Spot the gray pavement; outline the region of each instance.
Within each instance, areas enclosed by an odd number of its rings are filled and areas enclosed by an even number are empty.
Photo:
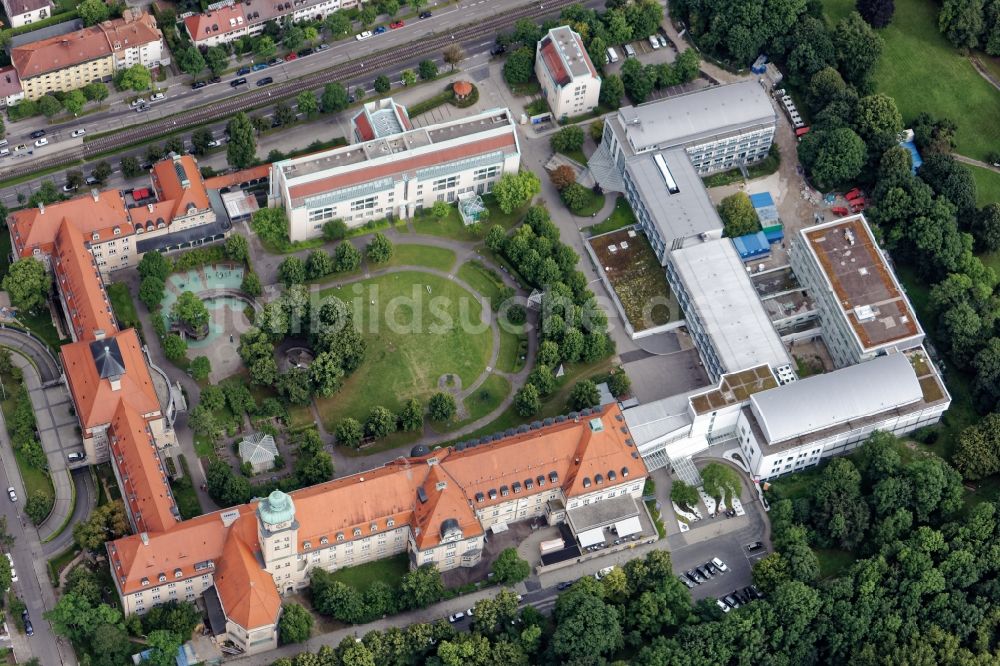
[[[26,494],[13,453],[6,426],[0,411],[0,487],[13,486],[18,496],[18,502],[12,503],[6,499],[0,502],[0,514],[6,518],[9,534],[16,540],[10,551],[19,580],[12,584],[12,589],[25,603],[34,628],[34,634],[31,638],[18,633],[13,620],[8,621],[12,633],[12,645],[16,659],[20,662],[36,657],[44,666],[60,664],[72,665],[77,663],[72,649],[64,640],[57,638],[42,613],[53,608],[56,602],[55,594],[48,579],[46,554],[36,530],[29,526],[28,520],[21,512],[24,505]]]

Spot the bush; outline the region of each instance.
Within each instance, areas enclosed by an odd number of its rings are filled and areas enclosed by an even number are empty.
[[[34,525],[38,526],[46,519],[51,512],[53,507],[53,498],[42,491],[36,490],[29,497],[25,505],[24,511]]]
[[[456,402],[454,396],[446,393],[438,392],[433,395],[430,400],[428,405],[430,417],[434,420],[439,421],[446,421],[453,417],[457,409]]]

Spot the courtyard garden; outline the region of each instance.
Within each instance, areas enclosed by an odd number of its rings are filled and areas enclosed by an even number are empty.
[[[633,228],[626,228],[614,232],[590,238],[588,242],[613,289],[633,330],[637,332],[666,324],[680,316],[678,306],[669,289],[664,270],[644,234]]]

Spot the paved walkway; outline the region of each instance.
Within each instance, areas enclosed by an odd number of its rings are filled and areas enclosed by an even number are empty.
[[[956,153],[952,153],[957,161],[973,166],[989,170],[1000,174],[1000,168],[988,163]]]

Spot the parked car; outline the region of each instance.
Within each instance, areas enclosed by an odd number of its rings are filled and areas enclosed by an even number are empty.
[[[490,53],[491,56],[498,56],[506,52],[506,48],[503,44],[496,44],[491,48]]]
[[[731,608],[735,609],[739,608],[741,604],[739,602],[737,598],[730,594],[731,595],[726,595],[723,599]]]
[[[391,23],[390,25],[390,29],[396,29],[404,27],[405,23],[404,21],[400,20],[401,21],[396,21]]]
[[[256,86],[261,87],[273,83],[273,77],[265,77],[260,79],[256,82]]]
[[[35,147],[38,148],[48,145],[48,139],[44,137],[37,139],[34,143]]]
[[[697,584],[704,582],[704,578],[698,573],[694,570],[689,570],[684,574],[688,579]]]
[[[565,582],[560,582],[557,586],[557,591],[562,591],[567,589],[573,585],[573,581],[563,581]]]
[[[77,129],[72,131],[71,136],[72,138],[76,138],[82,136],[86,133],[86,129]]]
[[[723,601],[717,598],[716,603],[723,613],[728,613],[732,609]]]
[[[629,44],[624,44],[623,48],[627,57],[632,58],[636,57],[636,53],[633,47]]]
[[[283,58],[277,57],[275,57],[268,61],[268,66],[275,66],[279,64],[281,64],[285,62]]]
[[[208,81],[212,84],[216,84],[221,82],[221,80],[222,80],[220,76],[214,76]]]
[[[247,77],[240,77],[230,82],[231,87],[235,88],[239,86],[247,83]]]
[[[32,636],[34,632],[33,631],[33,627],[27,609],[22,611],[22,618],[25,629],[25,634],[28,636]]]
[[[42,129],[31,132],[29,136],[33,139],[37,139],[46,135],[46,131],[43,129]]]
[[[72,192],[76,190],[77,190],[77,186],[71,186],[71,185],[67,183],[67,184],[63,186],[62,191],[66,193]]]
[[[329,49],[331,45],[324,43],[318,46],[316,50],[319,51],[324,51]]]
[[[266,63],[257,63],[252,66],[251,69],[252,72],[256,72],[261,71],[268,68],[268,64]]]
[[[727,565],[720,559],[716,557],[712,559],[711,564],[712,564],[721,571],[724,572],[728,571]]]
[[[465,613],[461,611],[458,612],[448,617],[450,623],[455,623],[461,620],[465,617]]]
[[[16,502],[17,500],[17,496],[14,487],[8,487],[7,492],[9,498],[11,502]]]
[[[85,460],[86,456],[85,452],[79,451],[75,451],[67,454],[67,458],[68,462],[77,462]]]
[[[426,19],[432,17],[432,12],[428,11],[423,12],[419,14],[419,19]]]
[[[745,591],[755,599],[763,599],[764,595],[760,592],[756,585],[752,584],[745,588]]]
[[[703,568],[710,574],[714,575],[721,572],[710,562],[703,565]]]
[[[313,48],[307,48],[297,52],[297,58],[303,58],[311,55],[315,52]]]
[[[210,140],[207,145],[210,148],[220,147],[222,144],[222,142],[218,140],[214,139]]]
[[[668,43],[666,39],[663,35],[654,35],[657,39],[658,40],[661,47],[667,47]]]
[[[5,554],[10,566],[11,574],[11,582],[17,582],[18,580],[17,574],[15,569],[13,560],[11,554],[9,552],[5,553]]]
[[[93,176],[90,176],[86,178],[85,182],[88,186],[92,186],[98,184],[98,179]]]
[[[764,547],[763,543],[759,541],[756,541],[751,543],[746,546],[746,550],[749,552],[755,552],[763,549]]]
[[[247,66],[244,66],[239,69],[237,73],[238,76],[244,76],[250,73],[251,73],[251,68]]]
[[[701,576],[707,580],[712,578],[713,574],[703,566],[695,567],[695,569]]]
[[[660,44],[658,39],[656,35],[650,35],[648,38],[648,42],[653,49],[656,50],[660,48]]]
[[[374,34],[377,35],[385,33],[388,29],[384,26],[377,26],[373,31]]]
[[[361,41],[366,40],[373,36],[372,31],[364,31],[355,35],[356,41]]]
[[[203,88],[207,86],[208,84],[207,82],[203,81],[200,81],[193,83],[191,87],[194,90],[198,90]]]
[[[601,569],[594,575],[597,580],[601,580],[613,571],[615,567],[613,566],[609,566]]]
[[[694,583],[683,575],[677,577],[684,585],[690,589],[695,587],[695,583]]]
[[[161,100],[165,98],[165,94],[162,92],[158,92],[151,95],[150,99],[151,103],[153,101],[157,101]]]
[[[294,61],[298,59],[298,55],[295,53],[289,53],[285,58],[285,62],[290,62]]]

